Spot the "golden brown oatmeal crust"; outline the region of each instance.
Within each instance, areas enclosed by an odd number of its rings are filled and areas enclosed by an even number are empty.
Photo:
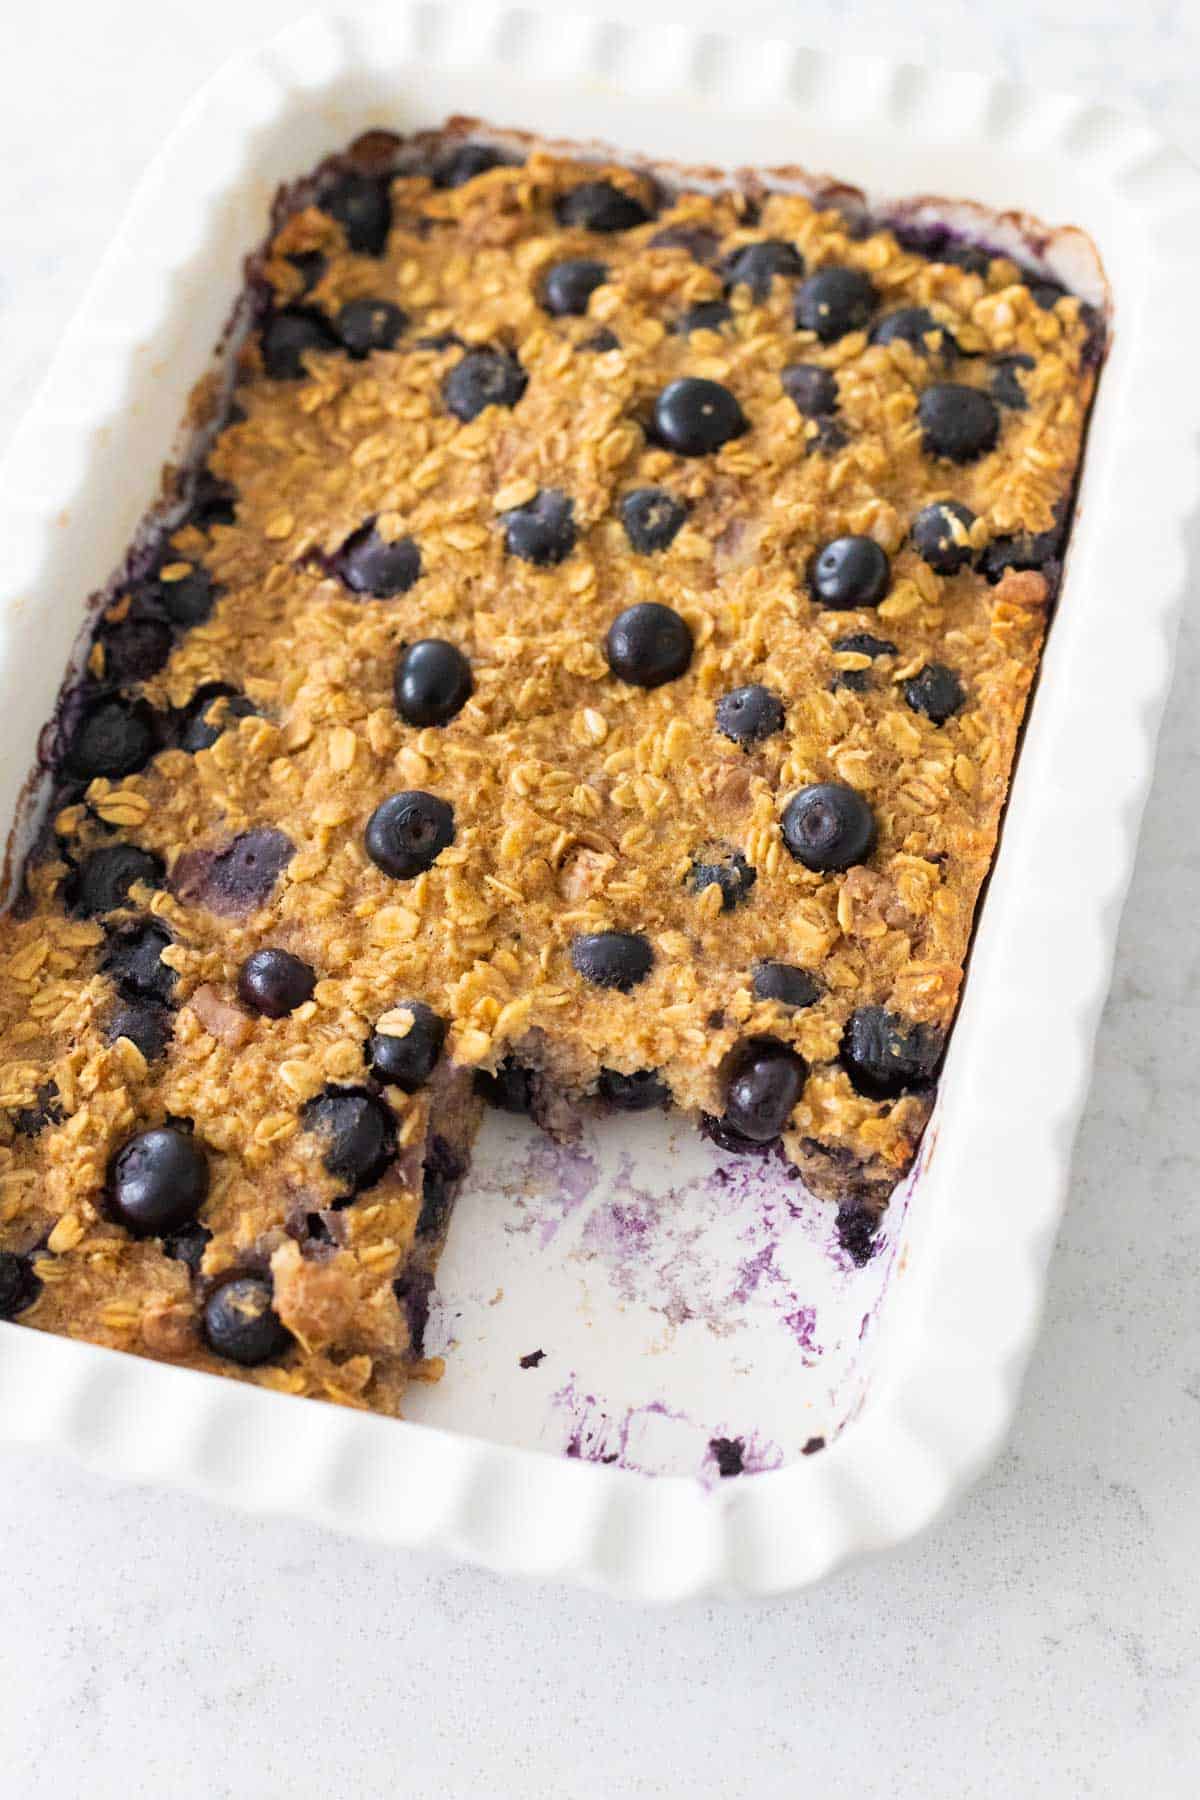
[[[449,1105],[461,1145],[474,1127],[461,1082],[387,1092],[399,1153],[380,1181],[348,1205],[301,1110],[327,1087],[364,1083],[364,1041],[388,1011],[420,998],[447,1021],[446,1070],[534,1062],[558,1091],[591,1092],[600,1070],[658,1070],[680,1108],[719,1115],[725,1059],[744,1038],[766,1036],[794,1047],[810,1070],[783,1142],[818,1192],[880,1194],[910,1166],[932,1101],[928,1089],[881,1101],[856,1092],[838,1054],[850,1014],[874,1006],[942,1034],[954,1015],[978,891],[988,868],[1052,594],[1037,570],[938,575],[908,541],[913,516],[930,501],[954,497],[974,512],[970,549],[1059,526],[1074,484],[1094,381],[1087,319],[1071,296],[1044,310],[1003,258],[982,275],[903,250],[888,230],[856,238],[839,215],[792,195],[768,195],[755,219],[740,194],[682,193],[637,228],[605,236],[555,223],[555,198],[600,175],[653,204],[643,177],[538,154],[446,190],[415,174],[392,182],[392,230],[383,256],[349,253],[340,224],[312,206],[283,222],[264,265],[277,304],[300,301],[332,320],[351,299],[390,300],[408,317],[396,348],[354,361],[335,347],[306,355],[303,380],[270,380],[256,338],[241,353],[240,418],[219,434],[210,470],[236,493],[236,521],[174,533],[166,576],[207,568],[220,597],[139,691],[164,716],[210,682],[226,683],[255,705],[198,754],[167,747],[136,775],[94,781],[57,817],[57,849],[29,869],[27,908],[7,921],[0,998],[0,1248],[29,1259],[42,1291],[19,1315],[31,1325],[357,1405],[395,1412],[411,1362],[408,1319],[392,1288],[413,1255],[426,1136]],[[654,238],[667,227],[701,228],[728,254],[760,239],[786,239],[813,270],[841,264],[869,274],[883,311],[922,305],[959,346],[950,379],[986,388],[997,357],[1024,356],[1024,408],[1003,407],[997,448],[962,467],[929,456],[916,415],[921,392],[945,373],[925,350],[852,332],[825,346],[793,325],[794,279],[728,294],[732,317],[715,330],[675,331],[680,314],[724,294],[718,269]],[[167,1055],[150,1063],[128,1038],[106,1041],[115,1002],[102,924],[63,907],[69,867],[114,840],[152,850],[168,867],[260,827],[285,832],[295,848],[266,903],[244,915],[210,909],[194,879],[131,891],[129,913],[153,916],[170,932],[174,1015]],[[211,1168],[200,1273],[111,1221],[103,1197],[110,1158],[133,1133],[172,1118],[190,1120]],[[878,844],[844,873],[812,873],[786,853],[779,814],[799,787],[831,780],[856,788],[874,810]],[[267,1366],[243,1372],[203,1347],[198,1308],[221,1274],[269,1271],[293,1348]],[[453,805],[455,840],[414,880],[389,879],[363,850],[368,815],[396,789],[426,789]],[[613,679],[604,636],[621,609],[652,599],[683,615],[696,645],[688,672],[652,692]],[[655,395],[683,374],[726,384],[750,427],[714,454],[683,459],[654,444],[646,428]],[[472,697],[446,726],[415,728],[398,717],[391,688],[399,647],[429,635],[451,640],[470,660]],[[813,552],[848,532],[873,538],[891,561],[887,597],[850,614],[817,609],[806,584]],[[369,520],[383,538],[416,541],[421,575],[396,599],[359,598],[329,571],[336,551]],[[521,400],[461,424],[441,396],[465,343],[512,352],[528,379]],[[551,488],[570,496],[578,541],[559,565],[540,569],[506,552],[501,515]],[[288,949],[316,972],[313,996],[281,1020],[251,1015],[237,996],[240,965],[264,945]],[[654,951],[651,975],[630,994],[588,986],[571,967],[572,937],[609,928],[644,934]],[[715,729],[716,701],[742,684],[763,683],[784,701],[783,730],[745,749]],[[688,511],[668,549],[637,555],[620,520],[621,497],[642,486],[665,487]],[[599,258],[607,269],[583,316],[551,317],[539,301],[547,268],[566,257]],[[837,432],[801,415],[780,378],[798,360],[837,374]],[[907,704],[904,684],[933,662],[954,668],[967,701],[940,725]],[[754,966],[775,958],[815,975],[820,998],[801,1011],[753,998]],[[756,878],[736,909],[691,879],[695,861],[739,852]],[[50,1083],[59,1116],[31,1135],[16,1122]],[[833,642],[865,631],[897,646],[874,657]],[[106,676],[103,629],[88,668]],[[296,1221],[323,1218],[316,1243]],[[603,327],[616,347],[586,348]]]

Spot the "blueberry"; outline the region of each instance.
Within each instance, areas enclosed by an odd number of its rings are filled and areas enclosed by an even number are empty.
[[[640,934],[613,931],[577,935],[572,941],[570,954],[573,968],[585,980],[596,986],[628,993],[649,975],[654,959],[653,950],[648,940]]]
[[[604,264],[593,259],[577,258],[558,262],[548,272],[542,285],[542,304],[553,316],[581,316],[587,313],[591,293],[608,280],[608,270]]]
[[[829,683],[829,691],[835,693],[842,691],[861,693],[869,691],[872,685],[869,670],[838,670]]]
[[[178,978],[176,972],[161,960],[162,953],[173,941],[168,931],[156,921],[145,921],[110,933],[101,966],[111,977],[122,995],[165,1003],[170,1000]]]
[[[1061,559],[1063,548],[1063,529],[1059,526],[1043,533],[1023,533],[995,538],[984,549],[979,560],[979,568],[989,582],[995,585],[1010,568],[1020,571],[1031,570],[1044,573],[1053,588],[1061,569]]]
[[[197,1275],[207,1246],[214,1234],[207,1228],[194,1221],[173,1232],[164,1235],[162,1241],[163,1253],[172,1259],[184,1263],[192,1275]]]
[[[81,917],[99,916],[130,905],[129,890],[136,881],[152,889],[159,889],[165,884],[165,865],[156,854],[132,845],[118,843],[96,851],[76,870],[72,871],[65,885],[65,897],[71,911]]]
[[[906,703],[912,710],[924,714],[936,725],[941,726],[962,707],[966,697],[965,691],[959,678],[953,670],[939,663],[925,664],[916,676],[904,681],[903,688]]]
[[[220,853],[203,850],[182,853],[171,870],[171,887],[176,896],[188,903],[201,905],[221,916],[244,915],[265,904],[296,850],[293,842],[281,831],[271,828],[256,828],[239,835]]]
[[[102,626],[98,637],[104,652],[104,673],[107,681],[124,686],[147,680],[165,666],[171,652],[173,640],[171,629],[163,620],[145,615],[131,608],[126,617],[116,624]]]
[[[696,225],[679,224],[667,226],[656,232],[650,240],[650,247],[658,249],[680,249],[700,263],[711,263],[716,256],[719,246],[719,239],[715,233],[704,227]]]
[[[966,272],[986,277],[991,267],[992,255],[982,246],[968,244],[948,246],[942,259]]]
[[[897,644],[866,632],[849,633],[835,640],[832,647],[835,652],[848,652],[867,655],[872,658],[897,654]]]
[[[376,1031],[367,1042],[367,1060],[372,1074],[379,1082],[400,1087],[405,1093],[414,1093],[426,1084],[440,1056],[446,1035],[446,1022],[424,1002],[407,1000],[400,1005],[412,1015],[412,1023],[404,1036]]]
[[[722,734],[733,741],[748,747],[782,730],[784,722],[784,708],[778,697],[762,684],[752,684],[732,690],[718,701],[716,709],[716,724]]]
[[[340,308],[335,321],[336,334],[354,359],[365,359],[371,352],[392,350],[407,326],[408,320],[404,311],[393,303],[382,299],[360,298],[348,302]]]
[[[844,267],[830,267],[822,270],[806,279],[797,291],[795,303],[795,322],[798,328],[814,332],[822,343],[834,342],[850,332],[864,329],[869,321],[877,300],[876,290],[867,276],[858,270]]]
[[[1025,353],[1014,353],[995,357],[991,363],[990,392],[994,402],[1013,410],[1028,410],[1028,399],[1019,376],[1021,371],[1028,371],[1036,366],[1035,358]]]
[[[534,1097],[534,1078],[532,1072],[508,1056],[495,1071],[476,1070],[473,1083],[475,1093],[491,1106],[515,1115],[525,1116],[531,1113]]]
[[[1066,297],[1068,290],[1059,282],[1044,278],[1035,278],[1028,281],[1028,292],[1040,310],[1051,311],[1060,299]]]
[[[462,422],[470,422],[491,405],[513,408],[525,392],[528,377],[515,357],[506,353],[484,349],[474,349],[466,352],[445,377],[442,384],[442,396],[447,409]]]
[[[239,999],[254,1012],[272,1019],[279,1019],[289,1015],[311,998],[315,987],[315,974],[311,967],[300,958],[280,948],[268,947],[255,952],[243,963],[238,976],[237,988]]]
[[[856,1091],[869,1098],[891,1099],[911,1089],[924,1087],[932,1080],[942,1053],[941,1035],[929,1025],[913,1023],[876,1005],[856,1009],[844,1029],[839,1058]]]
[[[469,661],[456,646],[442,639],[431,638],[418,641],[404,648],[397,662],[394,678],[394,699],[397,712],[409,724],[415,726],[443,725],[457,715],[473,692],[473,681]]]
[[[609,234],[627,230],[647,222],[651,215],[641,201],[604,179],[580,184],[556,202],[555,213],[560,225]]]
[[[106,1040],[113,1044],[122,1036],[134,1044],[149,1065],[163,1055],[171,1035],[172,1026],[171,1015],[164,1006],[145,1000],[121,1006],[113,1015],[106,1030]]]
[[[1098,369],[1104,360],[1108,343],[1108,333],[1105,318],[1098,308],[1085,302],[1080,305],[1079,317],[1086,329],[1085,340],[1081,350],[1081,366],[1086,369]]]
[[[188,518],[190,523],[205,531],[218,524],[232,526],[236,518],[237,489],[229,482],[214,475],[205,465],[197,471],[193,483]]]
[[[600,329],[582,341],[575,347],[581,352],[587,351],[602,354],[620,347],[620,341],[614,332],[606,327]]]
[[[745,1447],[743,1440],[735,1438],[716,1437],[709,1441],[709,1447],[717,1467],[718,1475],[722,1478],[735,1477],[743,1472]]]
[[[977,459],[994,448],[999,434],[1000,418],[995,402],[982,390],[954,383],[942,383],[927,388],[919,401],[918,416],[922,431],[924,447],[928,453],[961,464]]]
[[[871,1260],[878,1246],[879,1215],[860,1200],[852,1200],[841,1203],[836,1214],[835,1229],[839,1246],[857,1267],[863,1267]],[[809,1440],[819,1448],[823,1448],[823,1439]],[[809,1454],[807,1444],[801,1454]]]
[[[816,1003],[822,991],[814,976],[801,967],[777,961],[767,961],[757,964],[753,973],[753,992],[756,999],[772,1001],[794,1010],[804,1009]]]
[[[162,1236],[194,1221],[209,1192],[209,1168],[204,1152],[192,1134],[172,1127],[161,1127],[140,1133],[125,1143],[110,1163],[108,1182],[109,1205],[115,1218],[136,1236]]]
[[[262,328],[261,348],[264,367],[268,376],[277,380],[294,380],[306,378],[307,373],[303,359],[309,353],[330,351],[339,348],[338,340],[325,316],[311,308],[291,307],[276,311]]]
[[[932,502],[919,512],[913,522],[911,534],[913,546],[921,557],[936,573],[952,576],[971,563],[975,552],[968,540],[977,516],[965,505],[955,500]]]
[[[644,688],[653,688],[680,677],[690,665],[693,649],[693,633],[681,616],[671,608],[656,602],[643,602],[626,609],[614,621],[606,636],[605,651],[610,670],[622,681]]]
[[[405,790],[389,796],[372,813],[365,832],[365,846],[369,857],[382,872],[396,879],[410,879],[432,866],[442,851],[455,840],[454,810],[444,799],[420,790]]]
[[[733,318],[732,308],[723,300],[710,300],[697,303],[685,311],[675,322],[672,328],[676,334],[685,336],[700,330],[715,331]]]
[[[802,1094],[808,1071],[803,1059],[785,1043],[769,1038],[753,1038],[739,1045],[729,1061],[723,1122],[724,1126],[754,1143],[766,1143],[780,1136]]]
[[[375,1184],[396,1153],[393,1116],[386,1103],[364,1088],[351,1087],[339,1088],[331,1087],[304,1105],[301,1115],[305,1128],[324,1138],[323,1167],[355,1193]]]
[[[834,610],[849,610],[876,606],[886,597],[890,582],[890,567],[885,551],[871,538],[859,535],[848,535],[833,540],[822,547],[815,555],[810,566],[809,583],[814,598],[819,605]]]
[[[639,1112],[670,1104],[670,1091],[654,1069],[642,1069],[626,1074],[610,1068],[601,1068],[598,1080],[598,1092],[601,1098],[616,1110],[627,1112]]]
[[[841,421],[833,416],[822,416],[816,422],[816,431],[808,437],[807,444],[811,453],[828,455],[832,456],[845,447],[850,441],[849,433]]]
[[[390,184],[388,178],[348,172],[335,180],[320,197],[319,204],[322,210],[342,226],[349,248],[353,251],[374,256],[381,255],[386,246],[391,224]]]
[[[559,564],[572,552],[577,540],[573,500],[558,489],[548,488],[540,491],[532,500],[503,514],[506,551],[542,569]]]
[[[176,580],[165,580],[159,574],[154,584],[155,597],[173,624],[184,629],[205,623],[212,614],[218,591],[209,573],[202,567],[196,566]]]
[[[723,385],[703,378],[683,377],[670,383],[656,398],[653,411],[654,432],[661,444],[680,456],[692,457],[709,454],[749,430],[748,423],[734,395]]]
[[[56,1083],[51,1080],[39,1086],[36,1091],[33,1106],[16,1108],[12,1116],[13,1127],[18,1134],[27,1137],[35,1137],[49,1125],[56,1125],[62,1122],[66,1116],[60,1102],[60,1094]]]
[[[421,554],[416,542],[408,535],[393,541],[384,540],[371,519],[348,537],[332,559],[333,572],[352,592],[380,599],[394,598],[408,591],[421,575]]]
[[[799,363],[784,369],[781,375],[782,388],[805,418],[819,418],[834,414],[838,405],[838,388],[836,376],[832,371],[813,364]]]
[[[433,165],[433,185],[443,189],[455,189],[464,185],[479,175],[505,164],[506,159],[499,150],[487,145],[467,143],[448,150],[438,156]]]
[[[433,1288],[433,1276],[428,1270],[409,1267],[393,1281],[393,1292],[407,1324],[410,1352],[418,1358],[424,1355],[424,1339],[429,1320],[430,1298]]]
[[[256,715],[257,710],[249,698],[224,682],[210,682],[199,687],[179,714],[178,747],[191,754],[212,746],[224,730],[239,719]],[[210,711],[218,700],[226,701],[219,724],[212,719]]]
[[[296,270],[301,277],[303,284],[303,293],[307,295],[320,283],[328,267],[328,259],[324,252],[316,250],[289,253],[286,259]]]
[[[434,1134],[422,1168],[422,1207],[416,1223],[416,1236],[420,1239],[441,1238],[444,1234],[456,1186],[466,1172],[467,1165],[462,1155],[442,1136]]]
[[[256,1367],[281,1356],[294,1341],[273,1308],[273,1290],[268,1280],[257,1276],[239,1275],[222,1282],[206,1301],[203,1314],[203,1335],[208,1347],[215,1355],[244,1367]]]
[[[97,777],[119,779],[145,768],[159,746],[155,715],[144,701],[109,698],[94,703],[81,717],[64,756],[64,768],[72,776],[89,781]]]
[[[957,344],[949,330],[937,320],[927,308],[919,306],[909,306],[892,311],[878,320],[871,330],[870,339],[873,344],[888,345],[895,342],[904,342],[921,355],[950,361],[957,350]]]
[[[717,861],[698,859],[693,863],[689,879],[692,892],[699,894],[712,885],[719,887],[722,895],[721,912],[733,911],[747,897],[757,878],[757,870],[748,863],[743,853],[735,850],[729,856]]]
[[[897,242],[904,248],[926,257],[931,261],[959,267],[966,272],[987,275],[992,256],[984,247],[959,241],[952,228],[939,224],[896,222],[892,227]]]
[[[0,1320],[11,1320],[32,1305],[42,1290],[42,1282],[35,1273],[29,1257],[7,1251],[0,1251]]]
[[[620,517],[631,547],[640,554],[650,554],[669,547],[686,520],[687,506],[665,489],[649,487],[635,490],[625,495],[620,502]]]
[[[839,783],[820,783],[803,788],[787,803],[782,816],[782,836],[790,854],[810,870],[821,872],[843,870],[866,859],[876,840],[876,822],[867,801],[854,789]]]
[[[291,1209],[285,1217],[285,1230],[308,1251],[314,1251],[319,1247],[339,1247],[343,1240],[331,1227],[330,1220],[336,1221],[339,1208],[335,1206],[324,1211],[309,1210],[305,1211],[299,1207]]]
[[[769,295],[774,277],[799,278],[805,274],[805,260],[792,244],[784,240],[772,239],[742,247],[731,255],[725,265],[727,292],[741,285],[747,286],[754,301],[762,301]]]

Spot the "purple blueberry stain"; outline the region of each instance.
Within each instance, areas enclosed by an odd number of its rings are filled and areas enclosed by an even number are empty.
[[[784,1315],[782,1322],[789,1330],[801,1350],[820,1354],[821,1347],[815,1344],[813,1338],[817,1316],[815,1308],[810,1306],[798,1306],[794,1312]]]
[[[588,1361],[564,1384],[525,1384],[543,1446],[576,1459],[648,1474],[687,1473],[714,1491],[727,1484],[711,1446],[717,1438],[743,1443],[743,1475],[797,1462],[833,1440],[844,1419],[860,1412],[875,1370],[873,1324],[886,1300],[912,1184],[900,1184],[881,1232],[871,1211],[867,1264],[857,1263],[838,1236],[838,1207],[811,1197],[794,1169],[777,1153],[751,1159],[687,1152],[690,1129],[677,1121],[646,1142],[605,1143],[604,1127],[585,1122],[566,1143],[515,1125],[502,1186],[511,1204],[500,1228],[525,1239],[536,1269],[547,1252],[547,1268],[576,1266],[597,1325],[624,1318],[632,1347],[664,1360],[641,1365],[654,1378],[652,1390]],[[760,1390],[763,1379],[786,1385],[789,1358],[799,1380],[790,1417]],[[728,1371],[710,1395],[694,1388],[695,1354]],[[520,1369],[545,1365],[527,1361],[514,1346],[511,1359]],[[561,1123],[550,1111],[544,1123],[552,1131]],[[756,1395],[766,1409],[756,1417]]]
[[[803,1211],[789,1196],[772,1189],[762,1164],[744,1165],[738,1174],[722,1168],[691,1191],[688,1209],[678,1208],[639,1188],[633,1179],[634,1158],[622,1152],[611,1193],[585,1221],[579,1254],[602,1261],[616,1291],[626,1303],[641,1301],[674,1325],[699,1317],[716,1336],[728,1336],[749,1324],[744,1312],[752,1305],[765,1306],[773,1313],[811,1366],[821,1356],[823,1347],[816,1339],[817,1309],[791,1287],[779,1267],[779,1236]],[[727,1264],[713,1255],[707,1240],[714,1214],[745,1218],[737,1231],[749,1250],[730,1274]],[[716,1205],[702,1205],[700,1195]]]
[[[678,1209],[633,1181],[635,1158],[623,1151],[608,1194],[584,1223],[578,1256],[600,1262],[616,1294],[627,1304],[644,1303],[674,1326],[698,1317],[719,1337],[737,1328],[728,1318],[723,1296],[724,1283],[719,1262],[713,1258],[706,1242],[711,1215],[708,1208]]]
[[[200,849],[183,853],[176,861],[170,876],[170,890],[184,903],[201,905],[221,916],[246,916],[267,902],[296,849],[283,831],[260,827],[241,834],[222,850]]]
[[[540,1249],[548,1249],[567,1220],[592,1197],[600,1178],[600,1169],[596,1158],[575,1142],[563,1143],[539,1134],[531,1138],[517,1174],[517,1187],[524,1195],[532,1197],[522,1208],[520,1220],[509,1229],[517,1232],[536,1231]]]
[[[787,1460],[782,1446],[758,1432],[725,1428],[704,1431],[687,1413],[655,1400],[621,1410],[593,1393],[580,1393],[574,1375],[551,1397],[559,1418],[554,1428],[561,1434],[562,1454],[569,1458],[644,1474],[658,1474],[664,1466],[664,1449],[669,1444],[681,1466],[691,1466],[702,1486],[710,1489],[733,1476],[758,1474],[782,1468]]]
[[[643,1474],[656,1474],[664,1465],[663,1445],[669,1443],[676,1455],[685,1450],[698,1428],[687,1414],[657,1400],[624,1409],[615,1408],[594,1393],[579,1393],[574,1374],[551,1397],[553,1412],[548,1429],[559,1436],[564,1456]]]
[[[605,1202],[587,1219],[583,1234],[583,1245],[586,1253],[599,1256],[607,1266],[615,1287],[628,1299],[635,1299],[637,1286],[630,1266],[644,1263],[654,1248],[653,1202],[650,1196],[629,1191],[621,1197]],[[630,1159],[622,1157],[623,1166]]]
[[[730,1303],[742,1306],[755,1295],[765,1279],[777,1281],[781,1278],[775,1264],[777,1244],[773,1241],[766,1244],[740,1266],[738,1283],[729,1295]]]

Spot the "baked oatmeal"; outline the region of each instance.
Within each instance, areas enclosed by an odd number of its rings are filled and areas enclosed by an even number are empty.
[[[898,230],[749,178],[714,192],[534,149],[498,148],[451,133],[410,142],[375,132],[280,199],[268,248],[253,262],[235,384],[173,526],[131,558],[96,618],[85,674],[63,697],[50,816],[5,929],[0,988],[0,1318],[390,1413],[415,1371],[433,1266],[483,1102],[531,1113],[550,1128],[575,1104],[683,1108],[732,1150],[778,1145],[815,1194],[841,1204],[846,1247],[867,1255],[872,1223],[914,1156],[927,1115],[1059,573],[1101,343],[1097,315],[1063,289],[980,247]]]

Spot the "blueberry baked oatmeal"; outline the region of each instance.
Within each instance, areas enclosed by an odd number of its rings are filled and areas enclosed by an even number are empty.
[[[54,736],[52,806],[4,928],[0,989],[0,1318],[389,1413],[423,1363],[421,1335],[437,1251],[484,1103],[560,1128],[574,1106],[680,1107],[735,1151],[779,1146],[815,1194],[838,1203],[849,1250],[867,1255],[872,1223],[914,1156],[927,1116],[1058,578],[1103,335],[1093,309],[1002,255],[743,179],[716,191],[512,143],[500,150],[454,129],[406,142],[375,132],[279,198],[268,245],[251,263],[232,387],[209,383],[204,457],[178,480],[175,512],[143,536],[95,614],[84,673],[65,688]]]

